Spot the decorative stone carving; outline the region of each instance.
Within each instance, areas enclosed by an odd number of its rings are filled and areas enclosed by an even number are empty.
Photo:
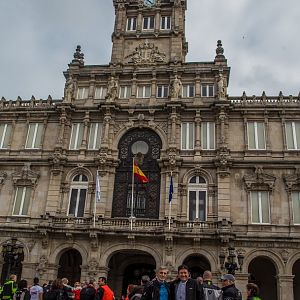
[[[91,233],[90,234],[90,243],[92,250],[97,250],[98,248],[98,241],[97,234],[93,232]]]
[[[96,259],[94,258],[92,258],[88,263],[88,274],[91,276],[95,276],[97,275],[97,271],[99,267],[99,265]]]
[[[11,174],[14,186],[15,185],[20,185],[18,184],[25,185],[35,186],[36,183],[38,178],[40,177],[40,174],[31,170],[30,167],[31,167],[30,163],[26,163],[22,169],[21,171],[15,172]]]
[[[218,83],[217,81],[218,91],[218,97],[220,100],[224,100],[226,99],[227,87],[226,79],[221,72],[218,77]]]
[[[173,169],[176,167],[176,159],[177,149],[175,148],[170,148],[168,152],[169,164],[170,168]]]
[[[172,254],[173,250],[173,237],[171,235],[167,235],[165,238],[165,247],[166,253],[169,257]]]
[[[39,263],[36,269],[36,270],[39,274],[41,276],[46,272],[47,268],[48,261],[45,255],[44,255],[40,257]]]
[[[77,45],[76,50],[73,56],[75,58],[72,61],[73,64],[79,63],[80,65],[84,65],[84,53],[81,52],[81,46],[79,45]]]
[[[282,176],[285,183],[286,189],[289,193],[290,192],[295,189],[299,189],[300,187],[300,170],[298,167],[295,171],[295,174]]]
[[[74,101],[75,95],[75,84],[71,76],[70,75],[66,82],[65,88],[65,92],[64,99],[66,102],[72,102],[73,99]]]
[[[107,90],[107,95],[106,97],[107,101],[113,101],[117,98],[118,94],[118,84],[116,80],[112,75],[108,83]]]
[[[284,263],[288,263],[287,262],[290,256],[290,252],[288,250],[284,249],[285,250],[280,251],[280,254],[284,262]]]
[[[170,92],[170,97],[173,98],[177,98],[181,97],[180,93],[181,93],[182,86],[182,82],[181,81],[178,77],[177,74],[174,79],[171,83]]]
[[[62,170],[62,166],[66,163],[67,159],[66,155],[63,155],[60,150],[55,150],[55,151],[48,159],[50,163],[51,165],[52,163],[52,168],[51,172],[55,175],[58,175]]]
[[[257,166],[255,170],[254,174],[249,175],[245,175],[243,179],[244,179],[245,186],[248,191],[260,189],[260,190],[264,189],[273,190],[275,185],[276,177],[270,174],[265,173],[262,167],[261,166]]]
[[[7,176],[7,173],[2,171],[0,171],[0,188],[2,184],[3,185],[4,182]]]
[[[229,169],[232,164],[232,160],[230,152],[230,150],[226,148],[228,147],[220,147],[217,152],[217,155],[215,160],[215,164],[218,168],[218,174],[222,177],[228,176],[230,174],[230,170]]]
[[[149,64],[164,63],[166,62],[166,55],[158,50],[158,47],[155,46],[154,43],[149,43],[147,39],[143,44],[141,44],[137,47],[136,47],[134,52],[125,58],[129,58],[129,62],[130,62],[136,65],[142,64],[149,65]]]

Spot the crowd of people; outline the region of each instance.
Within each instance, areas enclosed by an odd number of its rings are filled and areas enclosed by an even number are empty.
[[[149,275],[143,275],[139,285],[129,284],[127,288],[127,294],[122,296],[122,300],[242,300],[242,294],[235,285],[235,277],[231,274],[225,274],[221,277],[222,283],[222,288],[213,283],[212,273],[208,270],[203,273],[203,277],[199,277],[196,279],[191,279],[188,267],[185,265],[179,265],[178,270],[177,277],[174,281],[168,282],[168,269],[164,266],[159,267],[156,273],[156,277],[150,281]],[[0,300],[115,300],[115,295],[111,288],[107,285],[107,281],[105,277],[99,277],[97,284],[93,279],[84,283],[76,282],[73,287],[68,284],[68,278],[56,279],[40,287],[38,278],[34,278],[31,286],[28,285],[26,280],[20,280],[17,285],[17,275],[11,275],[9,279],[3,285],[0,289]],[[259,289],[257,285],[250,283],[246,285],[247,296],[247,300],[262,300],[259,296]]]

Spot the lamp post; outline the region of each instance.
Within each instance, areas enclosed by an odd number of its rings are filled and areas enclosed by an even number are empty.
[[[17,240],[16,238],[12,238],[12,239],[2,246],[2,253],[4,260],[4,261],[7,265],[7,269],[6,273],[4,277],[5,281],[9,276],[11,273],[16,273],[18,267],[21,262],[23,261],[24,257],[23,246],[19,244],[17,244]]]
[[[228,254],[226,263],[225,260],[226,256],[224,251],[221,252],[219,256],[220,265],[222,270],[225,268],[228,274],[230,274],[235,275],[235,271],[240,270],[241,272],[244,259],[244,255],[240,253],[239,252],[237,256],[236,253],[236,251],[234,247],[228,247]],[[236,263],[236,259],[237,257],[237,261]]]

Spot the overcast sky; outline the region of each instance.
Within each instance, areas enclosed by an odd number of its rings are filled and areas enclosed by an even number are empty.
[[[85,56],[85,64],[106,64],[110,61],[111,41],[114,19],[112,0],[0,0],[0,95],[8,99],[16,99],[18,95],[27,100],[33,95],[37,98],[46,99],[50,93],[55,100],[63,97],[64,78],[62,72],[66,70],[77,45],[81,45]],[[229,95],[240,96],[244,90],[249,95],[261,95],[262,91],[266,91],[267,95],[278,95],[280,90],[286,95],[298,95],[300,88],[300,0],[188,0],[188,8],[186,18],[186,33],[189,46],[187,61],[211,61],[215,58],[216,41],[221,38],[231,72]]]

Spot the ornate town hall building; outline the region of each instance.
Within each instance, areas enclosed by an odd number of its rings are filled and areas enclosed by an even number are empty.
[[[171,271],[170,279],[175,277],[177,265],[184,263],[190,267],[192,276],[196,277],[209,268],[217,279],[232,266],[236,271],[237,284],[243,291],[249,279],[262,287],[262,298],[266,300],[283,300],[300,299],[300,101],[299,96],[248,96],[231,97],[227,94],[230,72],[221,42],[217,42],[216,53],[210,62],[185,62],[188,46],[185,36],[185,13],[188,0],[113,0],[115,15],[111,61],[106,65],[86,65],[79,45],[65,74],[66,82],[63,99],[31,100],[7,100],[3,98],[0,102],[0,231],[2,280],[12,271],[29,280],[36,276],[43,282],[58,277],[68,277],[72,282],[104,275],[119,298],[128,283],[137,283],[142,274],[152,274],[159,265],[167,265]],[[132,177],[132,158],[148,178],[149,183],[141,183]],[[173,183],[172,201],[168,203],[171,174]],[[234,260],[236,264],[229,264],[227,260]]]

